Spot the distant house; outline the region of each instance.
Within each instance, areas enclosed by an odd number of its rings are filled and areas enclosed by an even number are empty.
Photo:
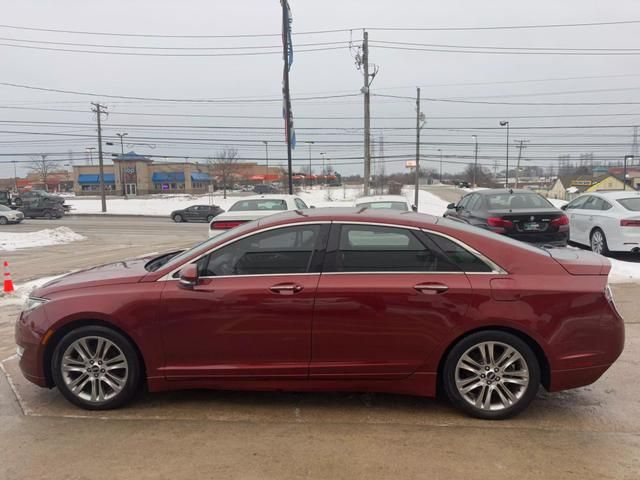
[[[572,180],[570,187],[567,191],[571,195],[576,196],[579,194],[586,192],[592,192],[606,190],[620,190],[624,189],[624,184],[621,178],[615,175],[609,174],[604,174],[596,177],[593,177],[588,175],[580,176]]]

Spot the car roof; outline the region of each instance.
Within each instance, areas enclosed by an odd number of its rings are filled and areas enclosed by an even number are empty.
[[[363,203],[383,201],[391,201],[408,203],[406,197],[399,195],[379,195],[375,196],[369,196],[363,197],[356,199],[355,203],[358,204]]]
[[[509,189],[503,188],[501,189],[486,189],[478,190],[468,193],[475,193],[483,195],[498,194],[534,194],[539,195],[538,193],[531,190],[525,189]]]
[[[261,194],[263,195],[258,195],[242,197],[237,199],[237,201],[256,200],[265,199],[270,200],[286,200],[290,199],[299,198],[297,195],[279,194]]]
[[[431,215],[416,213],[411,211],[401,212],[393,210],[374,209],[353,207],[327,207],[313,209],[285,211],[277,214],[271,215],[260,220],[259,227],[265,227],[274,226],[282,224],[305,222],[329,222],[333,221],[338,222],[361,222],[402,225],[419,227],[428,224],[435,224],[437,221],[437,217]]]
[[[618,199],[640,197],[640,191],[630,190],[616,190],[614,191],[603,191],[589,192],[585,192],[585,194],[590,195],[599,195],[605,198],[616,200]]]

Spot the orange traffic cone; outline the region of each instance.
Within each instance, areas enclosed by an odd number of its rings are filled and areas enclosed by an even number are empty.
[[[9,269],[9,265],[7,261],[4,261],[4,284],[3,289],[4,293],[14,293],[15,289],[12,281],[11,276]]]

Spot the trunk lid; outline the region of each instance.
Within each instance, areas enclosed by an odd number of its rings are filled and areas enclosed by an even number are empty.
[[[540,233],[550,230],[551,222],[555,219],[563,216],[565,214],[561,211],[552,207],[551,208],[525,209],[497,209],[488,211],[489,217],[497,217],[512,222],[514,225],[506,230],[519,233]]]
[[[570,275],[608,275],[611,269],[611,264],[607,258],[601,255],[596,254],[592,252],[575,249],[561,248],[552,248],[547,250],[551,257],[565,269]]]

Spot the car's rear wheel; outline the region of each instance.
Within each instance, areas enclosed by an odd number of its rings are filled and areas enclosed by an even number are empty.
[[[590,238],[590,246],[592,251],[599,254],[607,256],[610,253],[604,232],[601,229],[597,228],[592,231]]]
[[[177,214],[173,216],[173,218],[174,222],[179,223],[183,222],[183,217],[179,214]]]
[[[5,217],[4,216],[0,216],[0,225],[6,225],[8,223],[8,219]]]
[[[57,345],[52,356],[52,376],[57,387],[67,400],[82,408],[90,410],[103,410],[117,408],[129,401],[135,394],[140,384],[141,370],[137,354],[130,341],[116,331],[100,326],[88,326],[76,329],[65,335]]]
[[[516,336],[503,331],[485,331],[472,334],[459,341],[452,349],[446,359],[443,371],[443,383],[447,396],[456,407],[475,417],[486,419],[504,419],[520,413],[528,406],[535,396],[540,384],[540,368],[535,354],[525,342]]]
[[[48,220],[51,220],[53,217],[52,213],[49,211],[45,211],[43,215],[44,218]]]

